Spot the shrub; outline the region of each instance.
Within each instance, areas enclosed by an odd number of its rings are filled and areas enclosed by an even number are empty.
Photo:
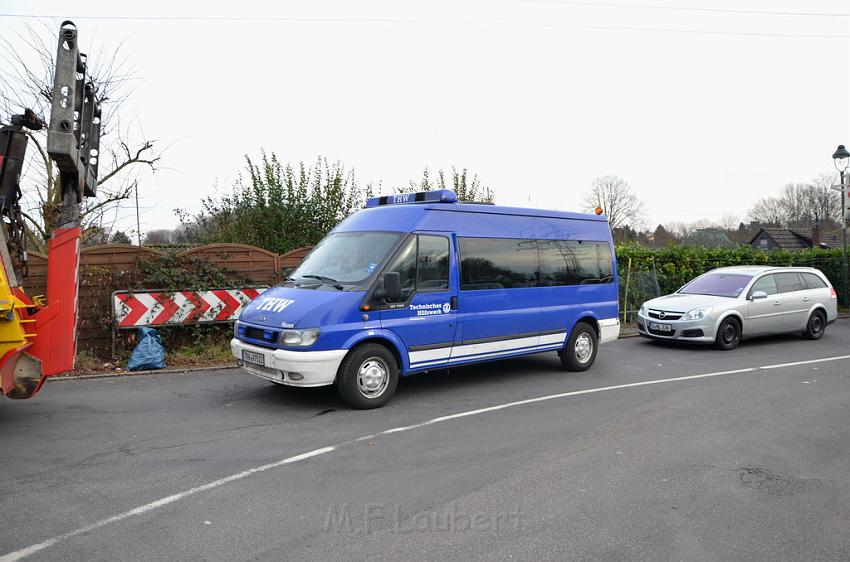
[[[733,248],[710,248],[687,246],[672,246],[661,249],[650,249],[635,245],[617,246],[616,251],[620,281],[620,310],[635,311],[645,299],[673,292],[695,277],[707,271],[720,267],[742,265],[799,266],[819,268],[828,278],[841,296],[841,263],[842,253],[840,249],[812,249],[797,251],[774,250],[767,252],[747,246],[740,246]],[[625,293],[628,285],[628,302],[625,302]]]

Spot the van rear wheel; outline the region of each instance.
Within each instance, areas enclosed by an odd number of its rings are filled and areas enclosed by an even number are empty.
[[[595,328],[586,322],[578,322],[573,329],[567,341],[566,346],[558,352],[564,369],[575,372],[581,372],[590,368],[594,362],[597,353],[598,343],[598,337]]]
[[[395,357],[387,348],[380,344],[368,343],[357,347],[350,351],[341,364],[337,377],[337,391],[345,403],[356,409],[371,409],[383,406],[390,400],[397,387],[399,375],[399,368]]]

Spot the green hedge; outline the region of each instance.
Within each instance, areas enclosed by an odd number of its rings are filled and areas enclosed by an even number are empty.
[[[841,269],[842,251],[838,249],[814,249],[790,252],[781,250],[767,252],[744,246],[733,248],[713,248],[674,246],[662,249],[650,249],[634,245],[616,247],[620,283],[620,310],[635,311],[644,300],[673,292],[693,278],[714,268],[737,265],[806,266],[819,268],[829,279],[841,296]],[[625,294],[628,286],[628,302],[625,302]]]

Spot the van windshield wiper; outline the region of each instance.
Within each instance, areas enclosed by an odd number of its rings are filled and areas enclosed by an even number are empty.
[[[302,278],[309,278],[316,279],[326,284],[333,286],[339,290],[343,290],[343,286],[336,280],[332,278],[324,276],[311,274],[301,275]]]

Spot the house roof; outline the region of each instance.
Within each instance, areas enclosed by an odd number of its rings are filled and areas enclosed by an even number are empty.
[[[788,250],[794,250],[807,249],[812,247],[812,238],[793,229],[777,228],[768,228],[762,227],[752,238],[749,243],[751,245],[764,233],[773,240],[778,247]],[[834,245],[828,240],[822,240],[821,247],[831,247]]]

